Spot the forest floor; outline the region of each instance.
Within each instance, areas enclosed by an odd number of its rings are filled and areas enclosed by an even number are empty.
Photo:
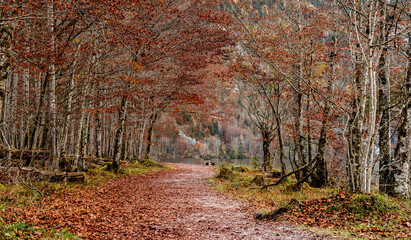
[[[122,177],[113,179],[96,187],[84,186],[78,186],[69,188],[63,187],[55,189],[33,204],[22,204],[13,208],[3,209],[2,215],[4,222],[14,222],[15,234],[12,239],[42,239],[46,238],[41,229],[55,229],[56,234],[53,238],[62,239],[75,238],[88,239],[330,239],[331,237],[304,230],[282,223],[266,222],[253,219],[253,210],[247,205],[210,189],[210,184],[207,180],[215,175],[214,167],[179,164],[170,164],[176,170],[164,170],[144,175]]]
[[[352,192],[343,192],[339,189],[329,187],[319,188],[312,188],[306,182],[299,187],[295,185],[296,181],[293,177],[288,178],[282,183],[276,186],[272,186],[263,190],[261,186],[257,185],[256,176],[262,177],[261,171],[251,171],[244,166],[237,167],[228,165],[219,165],[217,176],[210,179],[214,188],[231,197],[247,203],[251,208],[256,210],[255,218],[272,222],[289,222],[312,229],[317,232],[328,233],[342,238],[355,239],[411,239],[411,201],[403,199],[392,197],[376,192],[369,194],[364,194]],[[265,178],[265,184],[272,184],[279,178]]]

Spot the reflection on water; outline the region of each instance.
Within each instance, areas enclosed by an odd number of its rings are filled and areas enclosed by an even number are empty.
[[[178,163],[192,164],[199,165],[205,165],[205,161],[203,159],[191,158],[176,158],[174,159],[171,158],[163,160],[163,162]],[[251,159],[212,159],[211,161],[215,163],[217,165],[222,162],[231,164],[236,165],[243,165],[250,166]]]

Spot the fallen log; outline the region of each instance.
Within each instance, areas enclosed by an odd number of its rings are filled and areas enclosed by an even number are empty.
[[[29,167],[19,168],[13,167],[8,169],[0,168],[0,172],[7,171],[6,176],[7,174],[7,179],[16,181],[20,179],[29,180],[41,180],[53,182],[61,182],[65,181],[72,182],[83,182],[85,178],[84,172],[52,172]],[[0,181],[2,180],[4,179],[0,179]]]
[[[23,160],[32,159],[45,159],[49,157],[49,151],[43,150],[12,150],[11,153],[11,157],[14,159],[25,159]],[[9,152],[6,150],[2,150],[4,151],[0,151],[0,158],[4,158],[7,157]]]
[[[85,177],[84,173],[80,172],[70,172],[66,174],[66,180],[69,182],[84,182]]]
[[[44,160],[49,158],[49,151],[43,150],[13,150],[9,151],[8,149],[1,147],[0,148],[0,158],[12,160],[14,162],[19,162],[24,159],[24,166],[29,166],[33,160]]]

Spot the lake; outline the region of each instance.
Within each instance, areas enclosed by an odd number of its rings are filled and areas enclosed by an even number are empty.
[[[166,159],[162,162],[179,163],[191,164],[200,165],[205,165],[205,161],[203,159],[193,158],[177,158],[173,159],[169,158],[170,159]],[[221,163],[226,163],[236,165],[241,165],[250,166],[251,159],[249,158],[245,159],[212,159],[211,161],[215,163],[217,165]]]

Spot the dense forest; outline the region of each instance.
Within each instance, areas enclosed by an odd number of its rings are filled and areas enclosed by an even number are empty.
[[[100,0],[94,1],[36,0],[2,0],[0,10],[0,128],[1,154],[0,167],[3,173],[12,167],[34,167],[52,171],[85,171],[91,158],[111,160],[115,171],[123,161],[137,161],[151,158],[164,161],[170,158],[261,158],[261,171],[267,172],[279,167],[283,177],[294,175],[299,185],[307,181],[313,187],[337,185],[369,194],[376,185],[382,193],[410,197],[411,103],[411,3],[406,0],[370,0],[366,1],[326,0],[259,1],[235,0],[222,1],[182,0]]]

